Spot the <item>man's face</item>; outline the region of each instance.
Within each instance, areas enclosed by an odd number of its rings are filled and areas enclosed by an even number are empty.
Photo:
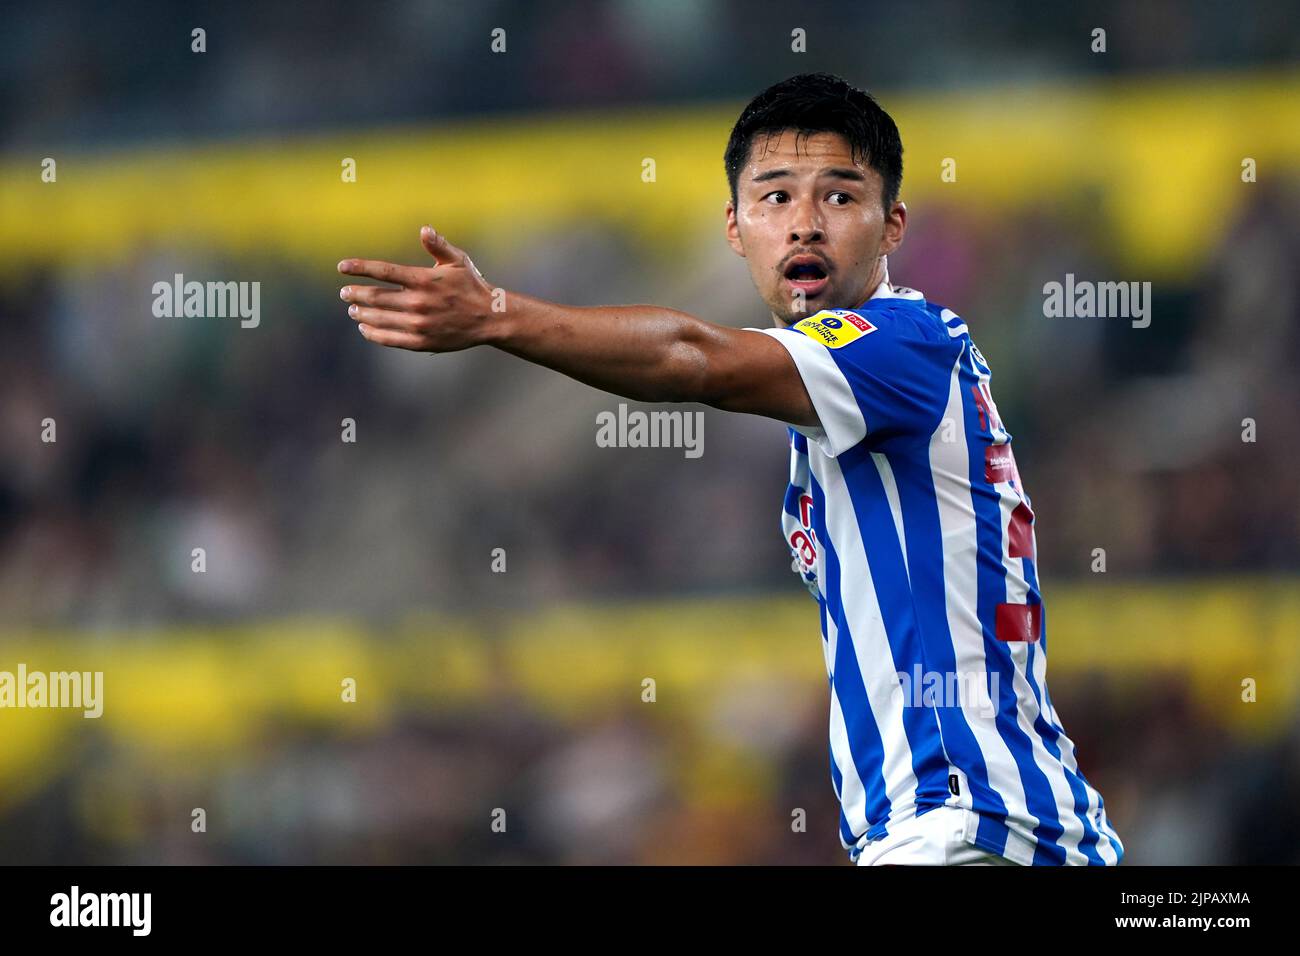
[[[854,162],[849,142],[839,133],[823,132],[797,138],[794,129],[755,137],[746,165],[739,172],[736,203],[726,202],[728,242],[746,260],[758,292],[780,324],[789,325],[824,308],[854,308],[868,298],[884,275],[883,256],[890,254],[901,242],[906,225],[906,209],[896,201],[887,217],[882,206],[883,177],[860,161]]]

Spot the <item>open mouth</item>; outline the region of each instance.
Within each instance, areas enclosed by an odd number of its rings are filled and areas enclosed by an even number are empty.
[[[814,295],[823,290],[828,282],[828,271],[822,260],[812,256],[799,256],[791,260],[787,265],[783,274],[785,278],[794,288],[803,290],[806,295]]]

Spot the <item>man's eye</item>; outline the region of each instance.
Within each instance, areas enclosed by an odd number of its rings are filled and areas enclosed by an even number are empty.
[[[838,191],[831,194],[830,198],[837,196],[843,197],[844,201],[836,204],[841,205],[847,204],[847,203],[852,201],[853,197],[849,194],[842,191]]]
[[[787,195],[784,191],[774,191],[774,192],[767,194],[764,198],[765,201],[772,201],[774,197],[782,197],[783,200]]]

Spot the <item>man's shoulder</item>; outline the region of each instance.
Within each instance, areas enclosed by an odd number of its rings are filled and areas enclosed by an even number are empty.
[[[815,324],[824,325],[828,319],[834,324],[850,323],[880,333],[882,338],[940,343],[952,342],[968,333],[965,322],[952,310],[941,304],[927,300],[920,293],[897,286],[893,291],[912,295],[875,296],[853,309],[827,309],[804,320],[810,324],[799,330],[804,332],[817,331],[808,327]]]
[[[833,351],[839,361],[853,361],[859,356],[876,355],[883,358],[898,349],[923,348],[927,351],[946,356],[950,349],[959,349],[968,332],[965,323],[954,311],[939,303],[928,300],[923,293],[905,286],[882,286],[868,299],[852,308],[822,308],[777,331],[812,340]]]

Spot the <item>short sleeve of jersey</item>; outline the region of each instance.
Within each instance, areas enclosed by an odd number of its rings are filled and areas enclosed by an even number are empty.
[[[930,436],[939,423],[948,399],[954,367],[961,350],[961,341],[950,336],[942,323],[911,303],[853,310],[823,310],[786,328],[750,329],[777,339],[791,355],[817,412],[821,427],[792,426],[829,456],[837,457],[871,436],[874,445],[898,435]]]

